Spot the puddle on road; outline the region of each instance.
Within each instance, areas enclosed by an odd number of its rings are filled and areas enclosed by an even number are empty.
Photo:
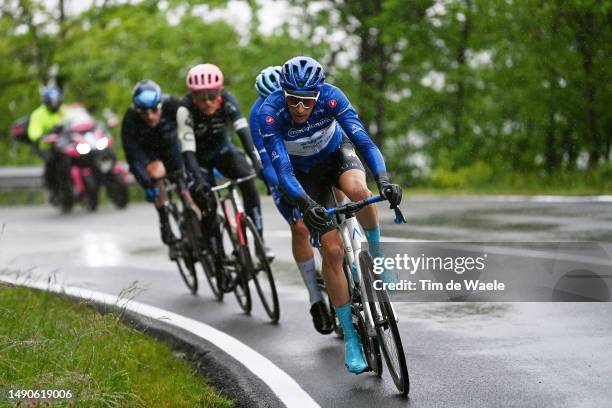
[[[412,225],[425,226],[440,226],[470,229],[495,230],[511,231],[537,231],[557,229],[560,225],[555,223],[533,222],[501,222],[491,219],[483,218],[480,210],[477,215],[471,215],[464,213],[446,213],[438,214],[422,218],[418,218],[411,221]],[[504,212],[497,212],[502,216]]]
[[[137,247],[129,250],[128,253],[134,255],[144,255],[156,253],[161,253],[165,252],[164,247],[156,246],[140,246],[142,247]]]
[[[460,320],[466,318],[487,318],[499,319],[504,317],[511,309],[511,305],[506,304],[488,303],[454,303],[450,304],[428,303],[403,303],[397,302],[393,305],[404,315],[410,318],[431,320],[432,318],[440,322],[455,320]]]

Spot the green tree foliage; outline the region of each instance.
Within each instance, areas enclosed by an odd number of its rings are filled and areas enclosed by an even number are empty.
[[[202,19],[202,8],[224,7],[227,2],[219,0],[203,6],[197,1],[175,0],[164,2],[146,1],[125,4],[110,0],[75,17],[67,17],[59,10],[46,11],[41,1],[1,1],[0,35],[0,105],[7,113],[0,116],[0,127],[5,130],[12,120],[36,107],[37,90],[52,64],[58,64],[66,80],[66,100],[80,100],[97,113],[107,107],[121,114],[129,104],[130,89],[137,80],[148,77],[159,82],[167,93],[184,94],[184,75],[192,64],[206,61],[218,64],[226,75],[228,88],[236,93],[245,112],[255,98],[252,81],[262,67],[279,64],[295,54],[306,54],[321,59],[330,81],[343,89],[355,105],[375,141],[382,147],[390,170],[405,181],[456,187],[500,181],[511,183],[514,176],[535,182],[570,176],[587,183],[612,172],[611,154],[612,134],[612,17],[612,0],[291,0],[282,25],[271,35],[261,34],[263,1],[251,0],[243,2],[252,12],[247,29]],[[9,149],[0,149],[0,159],[7,160]]]

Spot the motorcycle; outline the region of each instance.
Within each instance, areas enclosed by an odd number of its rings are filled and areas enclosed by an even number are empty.
[[[104,186],[108,196],[117,208],[126,208],[129,198],[127,182],[128,176],[127,172],[118,161],[115,153],[112,149],[113,141],[111,134],[100,122],[96,120],[82,107],[71,105],[67,109],[66,117],[54,132],[44,137],[42,142],[51,144],[54,152],[57,156],[56,177],[57,190],[52,193],[53,200],[52,204],[59,206],[62,212],[66,213],[71,211],[76,202],[80,202],[91,211],[95,211],[99,204],[99,191]]]

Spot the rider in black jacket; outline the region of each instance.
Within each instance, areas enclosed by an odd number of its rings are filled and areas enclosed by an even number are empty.
[[[182,179],[182,171],[183,165],[180,145],[177,135],[176,113],[179,103],[175,97],[162,94],[161,89],[154,81],[144,80],[138,83],[133,90],[132,99],[133,104],[126,112],[123,120],[121,133],[123,146],[130,170],[139,184],[143,187],[147,201],[154,202],[159,216],[162,241],[167,244],[172,244],[172,235],[168,221],[168,210],[166,206],[166,197],[163,179],[167,176],[177,183],[188,194]]]

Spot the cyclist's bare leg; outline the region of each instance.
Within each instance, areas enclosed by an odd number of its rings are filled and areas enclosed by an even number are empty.
[[[167,195],[165,190],[164,179],[166,175],[166,170],[164,164],[159,160],[155,160],[148,163],[146,167],[146,170],[149,176],[155,180],[156,187],[159,187],[160,191],[160,195],[155,201],[155,206],[158,208],[162,207],[167,201]]]
[[[291,227],[292,239],[292,248],[293,256],[296,262],[305,262],[313,258],[314,254],[310,243],[309,236],[310,238],[309,232],[304,222],[300,219],[294,223]]]
[[[347,204],[346,203],[347,197],[342,191],[335,187],[332,187],[332,190],[338,204],[339,205]]]
[[[339,184],[342,191],[348,196],[351,201],[357,201],[365,199],[373,195],[372,193],[368,188],[366,181],[366,176],[364,172],[356,169],[345,171],[339,178]],[[378,217],[376,205],[370,205],[365,207],[356,214],[358,220],[362,227],[366,229],[376,228],[378,225]]]
[[[320,237],[320,241],[323,255],[323,274],[329,295],[334,306],[338,307],[348,304],[349,300],[349,295],[347,282],[342,269],[342,264],[344,257],[344,251],[339,230],[333,230],[326,233]]]
[[[323,249],[323,271],[325,280],[331,300],[335,308],[336,314],[343,329],[345,352],[345,365],[350,372],[358,374],[366,370],[368,366],[363,354],[359,337],[352,323],[351,310],[349,299],[348,285],[342,270],[342,263],[344,256],[344,250],[341,238],[340,233],[337,229],[326,233],[319,238]]]

